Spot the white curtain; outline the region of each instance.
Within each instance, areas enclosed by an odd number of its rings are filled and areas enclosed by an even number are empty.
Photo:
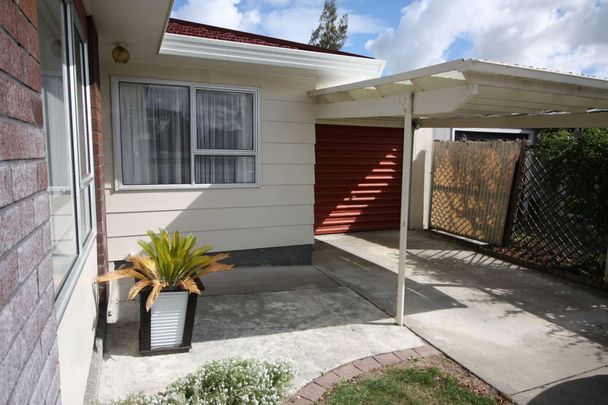
[[[206,90],[196,90],[196,102],[197,120],[196,124],[197,144],[197,149],[246,150],[253,151],[253,94],[237,93]],[[253,183],[255,179],[255,156],[212,156],[196,156],[195,165],[195,182],[203,184]]]
[[[237,93],[203,90],[197,90],[196,94],[197,126],[197,149],[220,149],[253,150],[253,94]]]
[[[196,156],[195,173],[196,183],[203,184],[219,184],[242,183],[253,183],[255,180],[255,158],[252,156]]]
[[[123,184],[134,185],[157,184],[190,184],[190,145],[189,88],[183,87],[122,82],[120,86],[120,117]]]

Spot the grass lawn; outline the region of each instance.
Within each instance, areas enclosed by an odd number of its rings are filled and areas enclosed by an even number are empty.
[[[494,389],[448,360],[443,358],[429,361],[414,361],[405,367],[401,365],[372,372],[350,381],[345,381],[339,384],[331,390],[321,399],[320,403],[330,405],[349,405],[362,404],[369,405],[418,404],[422,405],[445,404],[457,404],[488,405],[508,403],[510,402],[499,395]]]

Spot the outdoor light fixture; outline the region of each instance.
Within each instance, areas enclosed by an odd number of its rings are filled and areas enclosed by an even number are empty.
[[[117,63],[125,64],[128,63],[130,56],[128,50],[124,47],[122,45],[118,44],[113,48],[112,52],[112,56],[113,60]]]

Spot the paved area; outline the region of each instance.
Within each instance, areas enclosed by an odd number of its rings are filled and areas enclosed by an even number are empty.
[[[405,310],[407,326],[446,354],[519,403],[550,404],[604,404],[608,395],[608,295],[555,277],[509,264],[475,252],[467,246],[435,233],[419,231],[409,233]],[[315,246],[314,263],[322,271],[333,279],[357,292],[388,313],[394,314],[396,298],[396,275],[398,259],[398,231],[385,231],[320,236]]]
[[[207,275],[204,280],[206,288],[205,295],[199,299],[194,327],[193,346],[189,353],[144,357],[138,355],[138,324],[131,316],[135,311],[136,303],[122,303],[113,306],[106,342],[106,352],[102,363],[98,399],[103,402],[140,391],[152,393],[162,389],[165,385],[212,360],[230,357],[251,357],[265,359],[286,359],[296,366],[297,375],[292,388],[294,392],[325,372],[343,364],[367,356],[419,347],[423,345],[423,341],[406,328],[395,326],[392,318],[349,288],[336,283],[312,266],[240,268],[230,272]],[[128,289],[126,285],[118,289],[118,295]]]

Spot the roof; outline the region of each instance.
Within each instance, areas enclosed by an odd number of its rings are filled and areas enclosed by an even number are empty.
[[[177,19],[171,18],[168,23],[166,31],[167,33],[227,41],[267,46],[272,47],[292,49],[309,51],[355,57],[370,59],[375,59],[370,57],[346,52],[333,50],[311,45],[256,34],[219,27]]]
[[[573,118],[578,117],[577,126],[589,126],[608,127],[608,80],[592,77],[472,59],[453,61],[384,77],[320,89],[308,93],[319,101],[317,119],[333,119],[395,117],[403,116],[408,97],[413,98],[413,116],[419,126],[448,127],[472,127],[477,126],[509,128],[518,127],[542,128],[544,123],[563,126],[575,125]]]

